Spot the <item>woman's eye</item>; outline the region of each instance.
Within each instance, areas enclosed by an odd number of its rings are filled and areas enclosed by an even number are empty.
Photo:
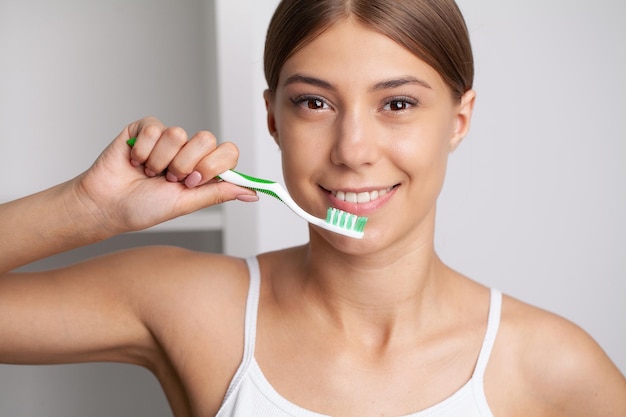
[[[306,96],[304,97],[300,97],[292,100],[295,104],[306,108],[310,110],[320,110],[329,108],[328,104],[322,99],[318,97],[310,97]]]
[[[324,103],[322,100],[318,99],[310,99],[306,101],[307,105],[308,108],[314,110],[320,109],[324,107]]]
[[[407,110],[419,104],[414,100],[406,98],[396,98],[388,101],[384,106],[384,110],[393,111],[391,112],[398,111],[402,111]]]

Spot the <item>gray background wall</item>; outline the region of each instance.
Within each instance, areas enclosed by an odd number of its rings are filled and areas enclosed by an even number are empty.
[[[209,0],[110,0],[0,0],[0,165],[7,174],[0,186],[0,202],[39,190],[74,176],[86,169],[103,148],[129,122],[146,115],[160,116],[166,123],[184,126],[191,131],[216,128],[219,117],[212,104],[217,90],[216,84],[214,2]],[[0,365],[0,416],[37,417],[172,416],[156,378],[144,369],[129,364],[90,364],[39,366]],[[127,235],[38,262],[25,269],[36,269],[65,264],[88,256],[136,245],[167,243],[199,250],[218,252],[222,250],[222,232],[198,223],[198,231],[190,231],[188,226]]]
[[[438,247],[443,258],[456,268],[479,280],[524,300],[562,315],[580,325],[598,340],[622,371],[626,372],[626,252],[626,131],[622,128],[626,117],[626,52],[622,40],[626,38],[626,27],[621,19],[626,13],[626,2],[615,0],[588,2],[561,0],[460,0],[460,5],[468,21],[476,55],[478,99],[472,132],[451,159],[448,180],[440,201]]]
[[[626,52],[620,42],[626,38],[626,28],[619,19],[626,14],[626,3],[616,0],[573,2],[566,0],[459,0],[470,29],[476,55],[478,100],[472,132],[451,158],[447,182],[440,201],[436,247],[444,260],[473,278],[575,321],[598,340],[622,371],[626,371],[626,309],[621,302],[626,292],[626,191],[626,135],[621,126],[625,116]],[[243,170],[279,180],[278,154],[265,130],[262,93],[261,55],[264,29],[277,0],[143,0],[102,2],[95,0],[0,0],[0,163],[5,178],[0,187],[0,201],[6,201],[65,180],[84,170],[126,123],[149,113],[190,130],[209,129],[241,145]],[[142,369],[125,365],[96,364],[42,367],[0,366],[0,416],[40,416],[171,415],[155,379]],[[244,255],[306,241],[305,225],[272,200],[266,199],[255,205],[227,204],[223,209],[223,231],[206,231],[198,224],[199,233],[149,233],[113,240],[113,247],[161,241],[207,250]],[[105,245],[87,249],[89,254],[113,248]],[[286,224],[284,233],[275,233],[277,221]],[[68,262],[66,257],[47,262]]]

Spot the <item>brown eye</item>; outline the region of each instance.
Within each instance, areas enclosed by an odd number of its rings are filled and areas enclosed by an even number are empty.
[[[389,103],[390,110],[394,111],[399,110],[403,110],[407,108],[407,103],[400,101],[393,101]]]
[[[324,107],[324,104],[322,100],[314,98],[312,98],[307,100],[307,107],[312,110],[316,110],[320,109]]]
[[[395,112],[408,110],[414,107],[418,104],[417,100],[414,100],[407,97],[399,97],[388,100],[384,106],[384,110]]]
[[[312,96],[306,95],[291,99],[294,105],[301,107],[307,110],[324,110],[330,108],[329,104],[322,98],[318,96]]]

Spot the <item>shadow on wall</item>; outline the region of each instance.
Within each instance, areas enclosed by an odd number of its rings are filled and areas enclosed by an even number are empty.
[[[47,258],[33,263],[19,269],[17,271],[25,272],[49,269],[69,265],[88,258],[120,250],[151,245],[167,245],[180,247],[198,251],[214,253],[222,253],[222,233],[218,231],[176,232],[148,232],[132,233],[116,236],[110,239]]]
[[[169,406],[156,378],[144,368],[129,365],[109,363],[94,363],[88,364],[39,366],[0,365],[0,415],[15,417],[84,417],[137,416],[168,417],[172,416]]]

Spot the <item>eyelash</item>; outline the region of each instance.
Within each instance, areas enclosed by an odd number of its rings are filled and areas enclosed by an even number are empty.
[[[291,102],[296,106],[302,107],[306,110],[310,110],[314,111],[319,110],[323,110],[327,107],[330,107],[326,100],[318,96],[312,95],[306,95],[302,96],[299,96],[291,99]],[[311,102],[316,102],[320,107],[311,107]]]
[[[419,105],[420,104],[419,100],[414,99],[406,96],[399,96],[397,97],[392,97],[386,100],[383,106],[383,110],[394,112],[400,112],[408,110]],[[398,109],[386,108],[391,105],[395,103],[401,103],[403,107]]]
[[[406,111],[420,104],[419,100],[405,96],[397,96],[389,98],[383,102],[383,111],[400,112]],[[304,95],[289,99],[293,104],[302,108],[313,111],[324,110],[330,106],[326,100],[318,96],[312,95]],[[395,109],[390,107],[394,104],[399,104],[403,107]],[[311,103],[315,103],[312,108]]]

